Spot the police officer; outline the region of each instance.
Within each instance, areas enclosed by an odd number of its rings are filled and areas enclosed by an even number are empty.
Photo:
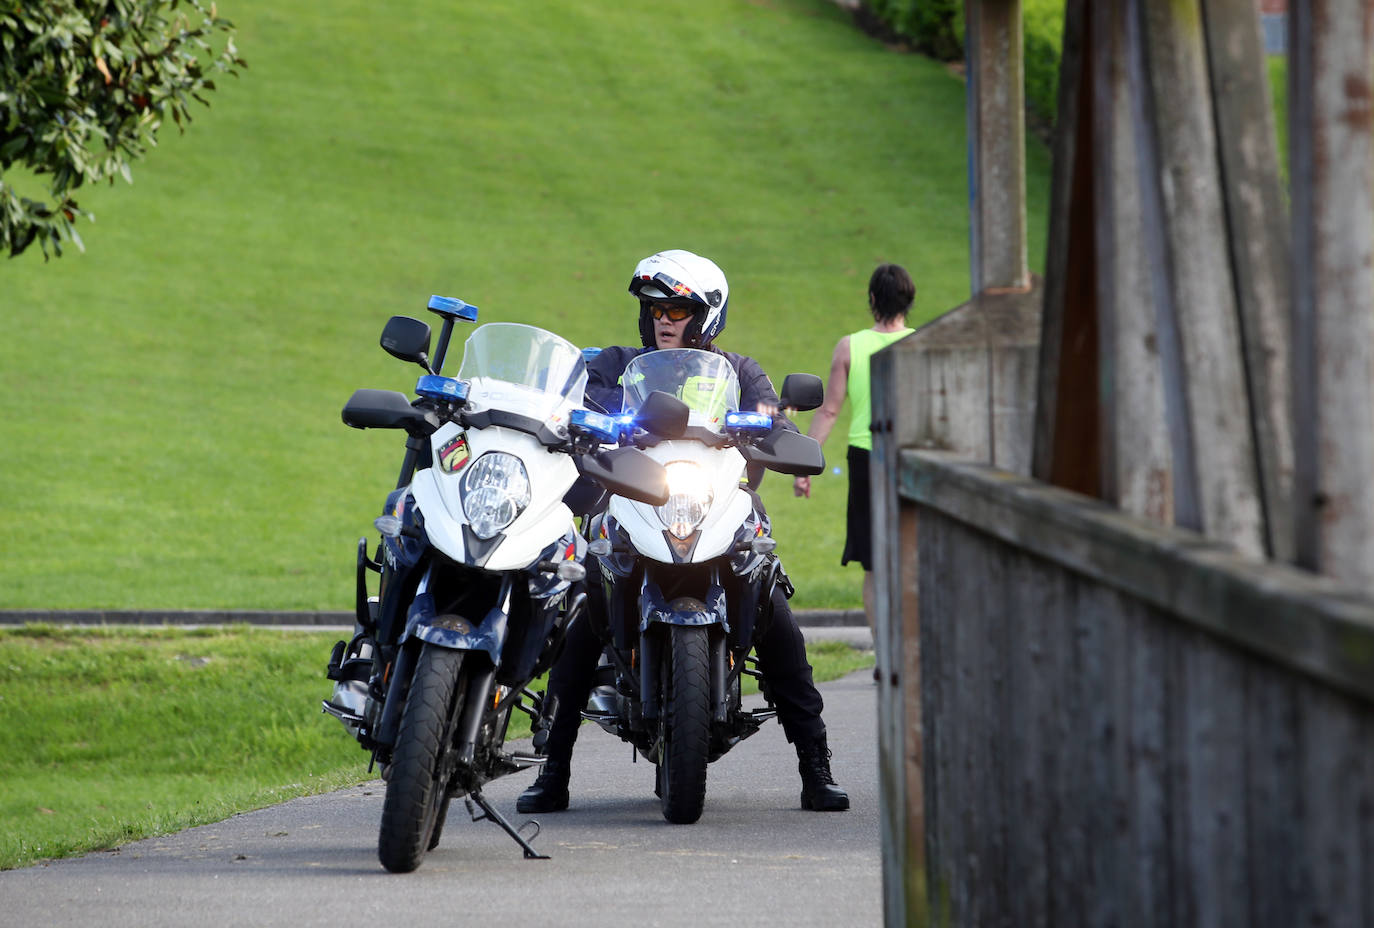
[[[637,264],[628,289],[639,301],[639,325],[642,347],[617,346],[604,349],[589,364],[586,397],[610,413],[620,411],[623,395],[620,379],[628,363],[635,355],[652,350],[687,347],[719,352],[731,363],[740,383],[740,408],[778,414],[779,398],[761,366],[753,358],[717,349],[713,343],[725,327],[729,285],[718,265],[688,251],[671,250],[649,256]],[[782,591],[774,590],[773,619],[755,645],[761,671],[786,736],[796,749],[802,786],[800,802],[804,810],[839,811],[849,809],[848,795],[834,783],[822,714],[823,700],[814,684],[803,638]],[[568,632],[564,652],[550,673],[548,693],[559,705],[546,747],[548,758],[538,778],[516,801],[521,813],[547,813],[568,808],[571,757],[580,722],[580,710],[587,704],[603,645],[587,622],[579,621]],[[791,422],[781,418],[782,427],[797,429]]]

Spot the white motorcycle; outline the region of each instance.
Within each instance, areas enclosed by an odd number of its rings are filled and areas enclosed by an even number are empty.
[[[793,591],[776,553],[769,520],[744,482],[749,463],[790,475],[821,473],[825,462],[817,441],[793,431],[775,427],[771,415],[740,410],[737,374],[724,355],[692,348],[649,351],[636,357],[623,372],[624,406],[620,419],[628,440],[666,468],[669,498],[660,505],[623,495],[613,496],[604,516],[589,523],[590,562],[599,568],[607,608],[588,612],[606,646],[598,684],[583,715],[629,743],[657,765],[657,789],[667,821],[694,823],[703,812],[707,766],[777,713],[770,707],[746,712],[741,703],[741,675],[759,675],[748,666],[755,637],[771,618],[773,591],[780,585],[789,597]],[[782,405],[807,411],[819,407],[824,392],[818,377],[794,373],[783,384]],[[662,429],[672,396],[687,406],[686,428]]]
[[[393,355],[425,367],[414,402],[393,391],[357,390],[343,410],[343,422],[358,428],[404,429],[409,437],[400,479],[375,524],[382,537],[376,557],[367,557],[365,539],[359,541],[355,638],[336,644],[327,675],[337,683],[323,709],[336,717],[380,765],[387,785],[379,838],[379,859],[389,871],[410,872],[439,841],[451,798],[465,795],[472,818],[493,820],[521,845],[526,857],[541,856],[481,795],[486,781],[542,762],[543,757],[506,753],[503,744],[512,708],[539,718],[542,699],[525,688],[554,661],[567,626],[584,607],[585,594],[570,595],[584,576],[585,543],[562,497],[582,472],[617,494],[659,502],[667,500],[662,467],[632,449],[602,450],[605,418],[581,409],[587,376],[580,349],[548,331],[521,324],[498,323],[481,326],[468,338],[457,379],[438,375],[455,319],[476,320],[475,306],[436,296],[429,307],[445,318],[439,356],[432,369],[428,360],[430,328],[418,320],[394,316],[383,331],[382,346]],[[367,572],[380,574],[377,597],[368,595]]]

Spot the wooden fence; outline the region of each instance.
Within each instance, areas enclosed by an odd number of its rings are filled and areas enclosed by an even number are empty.
[[[972,298],[960,309],[873,357],[873,485],[885,908],[888,925],[1374,925],[1374,6],[1364,0],[1314,0],[1289,6],[1287,190],[1279,162],[1257,15],[1250,0],[1067,0],[1048,254],[1043,282],[1026,274],[1019,47],[1020,0],[967,0]]]
[[[919,680],[920,808],[909,808],[910,864],[925,858],[924,884],[904,882],[906,920],[962,925],[1355,926],[1374,924],[1374,601],[1314,574],[1249,558],[1185,530],[1153,525],[1095,500],[1016,475],[926,452],[906,451],[896,472],[902,525],[914,538],[916,590],[904,589],[899,619],[920,638],[911,680]]]

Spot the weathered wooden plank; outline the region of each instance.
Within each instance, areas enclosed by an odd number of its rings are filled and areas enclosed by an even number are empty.
[[[899,373],[887,352],[881,352],[871,361],[873,448],[870,457],[870,484],[874,547],[874,642],[880,681],[878,696],[878,753],[882,803],[880,828],[883,856],[884,913],[888,927],[906,926],[908,909],[913,903],[907,890],[911,868],[920,866],[922,847],[911,847],[907,820],[918,797],[908,796],[904,759],[911,736],[902,701],[895,690],[890,676],[908,645],[915,649],[917,642],[905,639],[902,615],[907,580],[900,546],[884,542],[899,533],[893,519],[902,508],[894,486],[883,477],[897,467],[899,439],[909,438],[897,430],[896,397],[900,396]]]
[[[1174,523],[1174,496],[1172,455],[1164,408],[1163,374],[1155,312],[1151,299],[1155,270],[1147,261],[1136,149],[1132,136],[1132,89],[1126,69],[1125,9],[1116,3],[1096,6],[1092,15],[1094,53],[1092,68],[1096,230],[1101,406],[1101,492],[1096,494],[1125,511],[1166,524]]]
[[[1294,405],[1295,409],[1295,526],[1298,563],[1368,590],[1374,590],[1374,411],[1374,202],[1374,127],[1371,123],[1371,96],[1374,92],[1374,11],[1370,4],[1335,0],[1310,0],[1290,7],[1289,64],[1290,168],[1292,200]]]
[[[1045,852],[1048,858],[1047,919],[1051,925],[1082,923],[1082,902],[1081,887],[1072,874],[1082,872],[1083,845],[1078,822],[1073,819],[1080,807],[1073,799],[1073,775],[1082,741],[1077,735],[1070,707],[1074,698],[1072,649],[1073,613],[1065,577],[1046,576],[1043,581],[1047,584],[1049,602],[1046,617],[1046,659],[1044,665],[1046,702],[1036,707],[1048,749],[1041,759],[1043,778],[1036,799],[1043,806],[1051,824],[1045,835]]]
[[[1190,905],[1189,911],[1175,911],[1176,923],[1203,926],[1249,928],[1255,923],[1246,890],[1246,857],[1244,793],[1236,786],[1244,782],[1244,663],[1201,632],[1181,629],[1175,638],[1177,714],[1170,725],[1179,741],[1174,750],[1181,787],[1171,803],[1174,885],[1189,887],[1182,895]]]
[[[1063,580],[1072,593],[1067,599],[1072,605],[1072,638],[1062,644],[1072,655],[1070,683],[1078,711],[1070,718],[1075,787],[1071,793],[1082,833],[1084,860],[1080,883],[1082,917],[1077,924],[1117,925],[1123,917],[1117,855],[1112,853],[1125,831],[1117,809],[1124,792],[1119,780],[1117,749],[1119,717],[1115,714],[1116,700],[1112,698],[1119,624],[1113,616],[1119,608],[1119,596],[1114,590],[1082,582],[1065,572]]]
[[[899,509],[899,535],[900,581],[902,585],[901,612],[901,647],[896,653],[900,658],[898,683],[887,682],[894,688],[894,702],[900,701],[901,744],[904,765],[905,829],[902,835],[905,909],[909,912],[918,910],[925,904],[926,838],[927,807],[924,784],[924,738],[921,690],[921,619],[919,605],[919,563],[910,553],[916,551],[919,519],[917,506],[904,502]]]
[[[1300,749],[1298,790],[1306,799],[1300,809],[1301,833],[1297,861],[1303,906],[1299,910],[1297,924],[1317,924],[1345,928],[1367,925],[1367,887],[1374,874],[1374,860],[1367,856],[1371,828],[1374,824],[1374,796],[1371,792],[1371,781],[1374,777],[1374,728],[1365,712],[1362,717],[1350,700],[1338,694],[1309,689],[1300,700]]]
[[[1299,681],[1270,665],[1253,662],[1246,666],[1245,690],[1247,706],[1244,784],[1247,827],[1249,832],[1247,893],[1251,912],[1256,916],[1256,924],[1287,926],[1301,924],[1294,904],[1299,897],[1297,854],[1303,797],[1297,788],[1297,762],[1299,751],[1297,697]]]
[[[986,733],[978,728],[987,724],[980,716],[977,668],[986,636],[986,616],[969,607],[979,592],[978,579],[983,564],[971,571],[964,557],[968,553],[958,532],[945,531],[941,544],[952,569],[943,574],[950,596],[958,605],[957,611],[965,620],[952,623],[948,634],[945,661],[949,667],[948,681],[951,687],[945,701],[951,718],[966,720],[948,731],[954,749],[954,775],[965,798],[955,809],[954,846],[961,851],[960,878],[951,895],[956,924],[979,923],[980,915],[976,905],[985,897],[996,895],[996,888],[987,884],[986,862],[981,853],[986,799],[984,783],[986,768],[980,764],[976,748],[977,739]]]
[[[981,568],[971,579],[973,586],[969,600],[980,620],[969,624],[979,629],[971,662],[975,678],[973,692],[978,705],[977,722],[972,729],[972,760],[978,770],[979,792],[981,796],[978,841],[982,848],[981,861],[985,878],[980,884],[989,891],[977,895],[979,905],[974,906],[975,924],[993,924],[1009,909],[1015,888],[1009,883],[1008,835],[1015,807],[1010,803],[1007,788],[1007,758],[1000,745],[1006,731],[1006,626],[1012,619],[1006,608],[1008,552],[1000,545],[983,545]]]
[[[1125,812],[1130,831],[1119,852],[1128,859],[1124,924],[1162,928],[1173,926],[1172,900],[1176,897],[1169,843],[1170,766],[1169,707],[1177,681],[1168,671],[1170,636],[1163,624],[1152,620],[1146,605],[1123,595],[1121,602],[1122,621],[1126,626],[1128,709],[1122,723],[1127,765]]]
[[[898,476],[903,497],[945,513],[1005,541],[1040,553],[1045,558],[1173,613],[1182,620],[1361,697],[1374,699],[1374,601],[1332,580],[1277,563],[1254,560],[1184,530],[1143,523],[1097,501],[979,465],[948,459],[931,452],[903,451]]]
[[[1230,270],[1209,82],[1198,0],[1156,4],[1130,0],[1136,14],[1127,22],[1128,50],[1136,93],[1145,97],[1135,117],[1146,232],[1159,263],[1154,292],[1172,442],[1175,449],[1174,477],[1178,495],[1174,512],[1179,523],[1256,555],[1264,552],[1264,531],[1237,312]],[[1194,487],[1184,486],[1183,469],[1192,469]],[[1196,490],[1196,512],[1189,497]]]
[[[956,614],[947,586],[942,583],[926,583],[920,589],[920,611],[923,616],[937,617],[938,621],[922,623],[921,678],[924,740],[926,745],[924,775],[927,818],[927,889],[930,916],[935,925],[951,924],[954,891],[961,851],[956,831],[961,793],[955,770],[955,731],[950,678],[952,664],[947,643],[953,627],[950,617]],[[944,578],[954,567],[942,543],[942,535],[932,523],[942,517],[937,513],[917,521],[918,547],[910,556],[919,554],[921,574]]]
[[[1172,252],[1168,246],[1159,148],[1153,95],[1146,90],[1149,86],[1143,7],[1141,0],[1126,0],[1122,8],[1123,40],[1122,56],[1128,72],[1132,128],[1129,138],[1135,148],[1142,232],[1138,245],[1154,271],[1149,290],[1157,330],[1156,343],[1159,354],[1166,429],[1169,440],[1175,523],[1201,531],[1204,517],[1194,448],[1193,419],[1189,406],[1184,352],[1172,285],[1160,284],[1172,280]]]
[[[1294,559],[1292,508],[1293,454],[1292,446],[1287,210],[1279,168],[1272,105],[1259,20],[1250,5],[1222,0],[1202,0],[1204,33],[1214,106],[1226,223],[1226,244],[1230,250],[1257,459],[1267,553],[1283,561]]]
[[[1010,806],[1016,817],[1016,826],[1008,832],[1009,923],[1026,928],[1053,928],[1048,913],[1050,890],[1050,846],[1058,825],[1045,800],[1046,784],[1045,765],[1057,746],[1048,737],[1047,723],[1053,718],[1055,676],[1047,672],[1047,665],[1052,659],[1050,628],[1057,600],[1050,585],[1046,583],[1029,558],[1018,558],[1011,563],[1000,607],[1008,619],[1006,628],[1007,678],[1005,714],[1006,728],[1001,743],[1007,757],[1005,774]]]

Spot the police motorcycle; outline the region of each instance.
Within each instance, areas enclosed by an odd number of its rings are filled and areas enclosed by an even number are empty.
[[[460,300],[435,296],[427,307],[444,318],[439,350],[431,367],[429,325],[412,317],[391,317],[380,339],[386,352],[424,368],[413,401],[397,391],[359,389],[341,412],[344,423],[354,427],[404,430],[408,437],[399,479],[374,524],[381,536],[375,556],[368,556],[366,537],[357,543],[356,630],[351,641],[336,643],[326,675],[337,682],[323,710],[338,719],[380,766],[386,789],[379,834],[379,860],[389,872],[410,872],[439,842],[451,799],[464,796],[472,820],[490,820],[507,832],[531,859],[543,856],[481,794],[486,782],[542,762],[543,758],[503,750],[510,713],[518,708],[537,720],[547,707],[526,686],[551,666],[569,623],[584,609],[585,542],[561,497],[582,473],[613,493],[658,504],[667,500],[663,467],[633,448],[601,448],[610,435],[586,426],[582,395],[588,377],[580,350],[553,333],[517,323],[482,324],[468,336],[456,379],[439,375],[456,319],[475,323],[478,309]],[[369,595],[368,573],[378,574],[377,595]]]
[[[694,349],[667,349],[641,353],[625,369],[623,410],[618,420],[624,444],[640,448],[666,468],[669,498],[663,504],[623,495],[612,496],[605,514],[588,522],[590,569],[598,572],[606,607],[588,613],[606,645],[596,687],[582,715],[633,746],[656,765],[656,787],[664,817],[673,824],[697,822],[704,808],[707,767],[777,714],[770,701],[764,709],[745,710],[741,695],[742,675],[759,676],[749,652],[770,618],[775,587],[791,597],[792,587],[777,555],[768,517],[743,484],[748,464],[792,475],[821,473],[825,462],[818,442],[795,431],[776,429],[770,414],[739,410],[739,385],[734,369],[722,354]],[[821,405],[824,389],[815,375],[792,374],[783,382],[783,406],[807,411]],[[688,409],[686,428],[671,436],[636,421],[647,412],[657,421],[668,397],[677,397]]]

